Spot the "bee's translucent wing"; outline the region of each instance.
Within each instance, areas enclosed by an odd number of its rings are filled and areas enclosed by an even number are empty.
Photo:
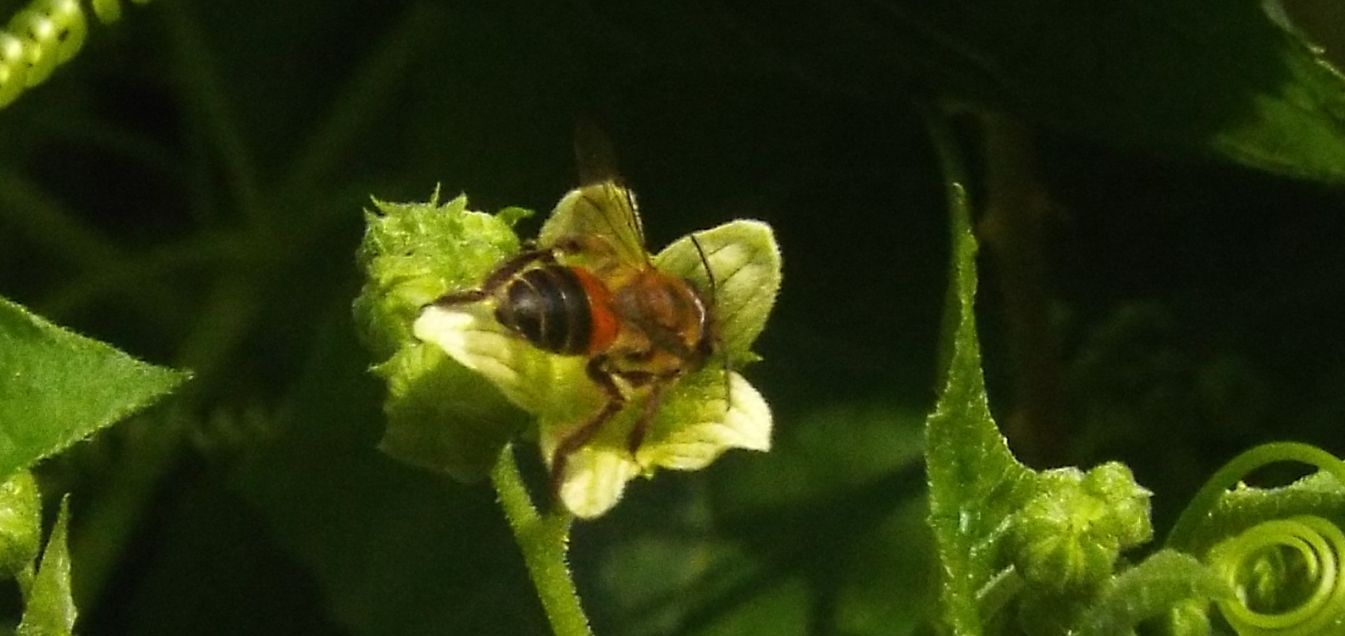
[[[575,242],[586,248],[610,250],[612,256],[624,263],[644,265],[650,261],[645,247],[642,227],[633,193],[610,178],[596,183],[586,184],[566,194],[541,229],[538,242],[544,246],[558,246]],[[604,244],[597,247],[591,243],[596,240]]]
[[[542,228],[539,237],[540,245],[548,247],[569,247],[585,256],[608,264],[647,265],[650,258],[645,248],[643,232],[634,195],[622,185],[616,167],[615,155],[611,141],[593,121],[580,120],[575,127],[574,146],[581,186],[564,196]]]

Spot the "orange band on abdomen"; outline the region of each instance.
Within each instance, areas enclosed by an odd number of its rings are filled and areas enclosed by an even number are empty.
[[[570,267],[584,289],[587,298],[592,325],[587,352],[593,354],[606,350],[615,340],[620,330],[620,324],[610,305],[611,293],[603,282],[585,269],[577,267]]]

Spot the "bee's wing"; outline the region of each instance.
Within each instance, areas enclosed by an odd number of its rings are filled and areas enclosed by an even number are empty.
[[[558,246],[574,239],[584,244],[596,238],[604,242],[615,258],[626,264],[643,265],[650,261],[645,246],[642,228],[633,193],[611,178],[596,183],[586,184],[566,194],[541,229],[538,242],[544,246]]]

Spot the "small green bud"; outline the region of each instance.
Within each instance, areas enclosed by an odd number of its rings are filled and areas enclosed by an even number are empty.
[[[1148,514],[1149,492],[1136,484],[1129,469],[1118,463],[1109,463],[1097,467],[1085,474],[1075,468],[1058,469],[1040,474],[1037,490],[1014,518],[1008,541],[1011,560],[1026,579],[1056,593],[1098,584],[1111,574],[1121,551],[1149,540],[1153,536]]]
[[[404,204],[374,201],[375,211],[366,211],[367,230],[357,254],[357,261],[366,274],[366,282],[354,304],[355,318],[362,335],[377,355],[385,358],[413,340],[410,327],[424,307],[450,290],[472,288],[499,262],[520,250],[519,240],[512,230],[513,223],[531,213],[519,208],[508,208],[496,216],[468,210],[466,196],[461,196],[439,206],[437,190],[429,202]]]
[[[33,564],[39,550],[41,538],[41,503],[37,483],[29,471],[21,471],[9,477],[0,487],[0,566],[6,574],[12,576]]]
[[[511,226],[531,212],[518,208],[508,208],[495,215],[468,210],[465,195],[440,206],[437,191],[428,203],[395,204],[374,200],[375,211],[366,213],[367,230],[356,257],[367,279],[353,306],[356,323],[366,343],[382,361],[374,367],[374,372],[386,380],[389,391],[384,407],[389,421],[380,447],[386,453],[409,463],[439,469],[464,482],[484,477],[504,444],[521,428],[522,416],[488,381],[447,357],[439,348],[425,345],[412,334],[412,325],[426,306],[449,291],[475,287],[497,263],[520,251],[520,243]]]

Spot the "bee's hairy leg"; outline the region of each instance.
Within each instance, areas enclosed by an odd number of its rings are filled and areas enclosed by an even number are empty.
[[[611,420],[625,405],[626,399],[615,382],[612,374],[607,368],[608,357],[600,354],[589,360],[585,368],[588,376],[604,391],[608,399],[601,409],[580,426],[572,431],[560,440],[554,452],[551,467],[551,478],[552,492],[558,495],[570,455],[592,439],[605,423]]]
[[[633,458],[647,435],[652,421],[660,406],[668,380],[664,378],[654,382],[650,389],[650,393],[644,403],[641,416],[630,432],[627,441],[627,448]]]

